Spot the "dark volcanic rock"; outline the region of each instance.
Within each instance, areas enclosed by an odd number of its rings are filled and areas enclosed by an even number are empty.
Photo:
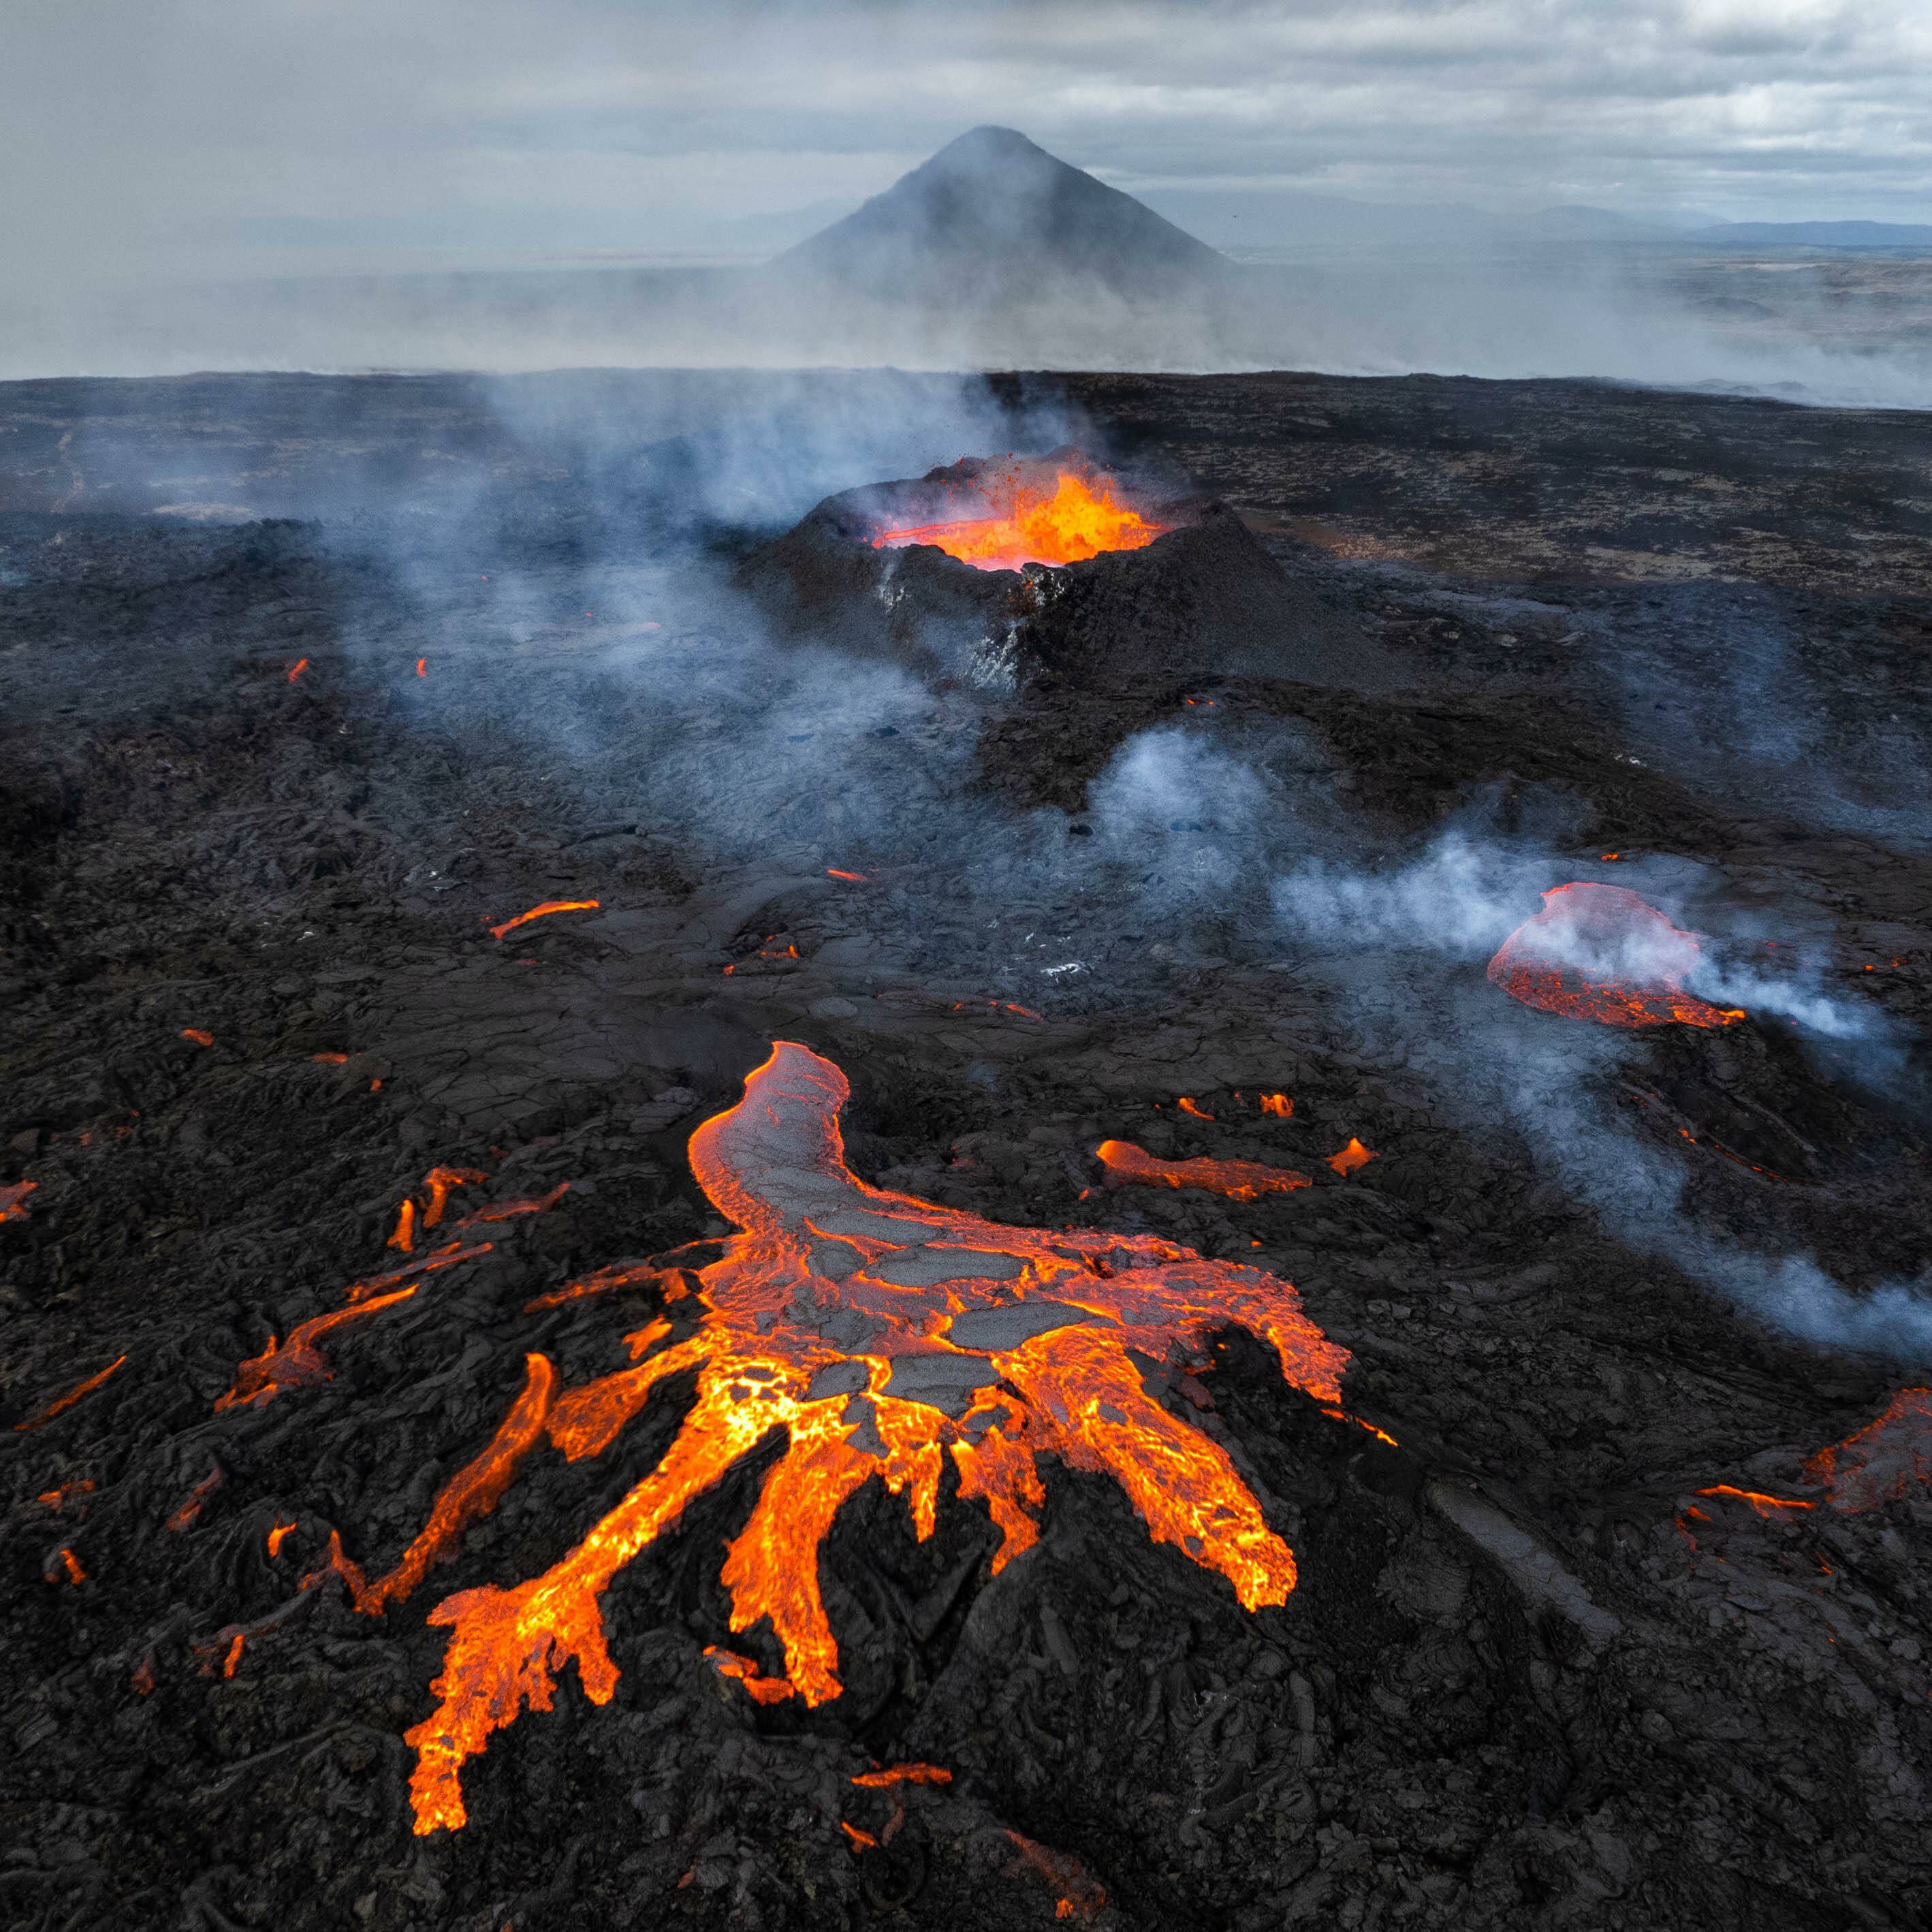
[[[1148,545],[1056,566],[1030,562],[1011,571],[979,568],[930,544],[877,548],[879,533],[958,518],[990,464],[971,458],[916,479],[863,487],[826,499],[789,532],[747,560],[739,580],[772,620],[788,631],[998,692],[1023,688],[1048,677],[1102,690],[1135,678],[1250,676],[1373,691],[1400,681],[1388,657],[1359,628],[1289,576],[1226,503],[1196,494],[1157,494],[1158,485],[1126,486],[1129,500],[1167,532]],[[1078,452],[1063,448],[1043,461],[1090,474],[1093,466]]]
[[[23,1932],[1841,1932],[1932,1924],[1932,1493],[1916,1488],[1849,1508],[1808,1473],[1820,1448],[1864,1430],[1928,1364],[1778,1334],[1730,1308],[1655,1238],[1672,1225],[1727,1256],[1814,1256],[1850,1296],[1912,1280],[1931,1215],[1932,868],[1918,801],[1820,790],[1932,767],[1924,418],[1551,384],[1315,379],[1066,379],[1111,447],[1162,454],[1273,530],[1291,588],[1350,608],[1414,669],[1394,698],[1287,682],[1042,676],[1024,703],[913,690],[881,727],[806,654],[790,670],[718,592],[638,566],[632,498],[586,451],[672,419],[686,378],[602,377],[583,414],[598,431],[518,442],[466,380],[206,379],[0,388],[0,1901]],[[814,1709],[759,1702],[705,1652],[779,1666],[768,1624],[734,1631],[722,1546],[742,1531],[780,1444],[694,1498],[601,1600],[616,1678],[598,1704],[562,1672],[466,1772],[461,1832],[412,1832],[408,1733],[434,1708],[446,1598],[542,1576],[658,1466],[693,1400],[670,1379],[604,1453],[532,1447],[494,1508],[381,1615],[357,1609],[329,1552],[386,1571],[499,1435],[533,1355],[564,1385],[626,1372],[628,1340],[692,1314],[722,1223],[696,1188],[687,1137],[777,1039],[834,1059],[854,1096],[844,1115],[851,1169],[872,1184],[1004,1224],[1152,1236],[1295,1281],[1311,1318],[1351,1354],[1347,1409],[1382,1433],[1326,1413],[1283,1383],[1278,1361],[1232,1328],[1208,1360],[1149,1394],[1183,1430],[1213,1438],[1261,1502],[1300,1581],[1286,1604],[1244,1609],[1226,1580],[1156,1540],[1114,1484],[1048,1459],[1034,1549],[993,1569],[1000,1533],[946,1467],[931,1534],[878,1481],[847,1501],[815,1570],[845,1693]],[[1676,922],[1816,955],[1817,990],[1883,1012],[1904,1059],[1887,1082],[1768,1013],[1627,1037],[1530,1010],[1488,985],[1480,953],[1372,948],[1270,914],[1270,882],[1339,821],[1376,865],[1494,794],[1499,836],[1553,840],[1554,875],[1652,884]],[[241,1363],[396,1269],[399,1208],[436,1163],[466,1180],[413,1258],[428,1259],[458,1218],[492,1244],[320,1339],[329,1376],[218,1411]],[[1251,834],[1214,800],[1114,823],[1104,774],[1142,736],[1249,768],[1276,802]],[[1550,1145],[1556,1127],[1496,1103],[1532,1084],[1620,1123],[1611,1144],[1649,1199],[1609,1218]],[[1250,1201],[1164,1187],[1106,1187],[1092,1152],[1105,1136],[1164,1158],[1292,1165],[1312,1185]],[[1204,511],[1174,536],[1050,576],[1132,617],[1162,595],[1166,560],[1238,530]],[[897,552],[891,584],[940,570],[970,600],[1020,574]],[[233,529],[149,513],[225,503],[310,520]],[[888,558],[820,538],[866,604]],[[806,386],[734,375],[717,406]],[[392,540],[375,555],[338,520],[344,502]],[[492,932],[515,912],[560,899],[581,909]],[[1352,1138],[1376,1159],[1345,1177],[1330,1156]],[[1781,704],[1806,733],[1750,732]]]

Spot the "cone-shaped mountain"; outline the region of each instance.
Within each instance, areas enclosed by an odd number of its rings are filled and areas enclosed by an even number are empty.
[[[986,125],[962,136],[854,212],[778,258],[773,268],[890,302],[985,306],[990,300],[1038,299],[1043,284],[1096,286],[1119,295],[1156,295],[1219,280],[1232,268],[1226,258],[1127,195],[1052,156],[1016,130]]]

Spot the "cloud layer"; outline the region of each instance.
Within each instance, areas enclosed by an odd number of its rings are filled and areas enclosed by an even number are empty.
[[[1306,0],[1265,6],[1226,0],[962,0],[689,5],[632,0],[20,0],[0,86],[0,165],[14,189],[0,206],[0,245],[43,281],[344,266],[508,262],[761,244],[756,218],[809,205],[850,206],[975,122],[1000,121],[1128,190],[1187,186],[1275,188],[1394,202],[1466,201],[1502,208],[1582,201],[1643,214],[1690,208],[1721,218],[1932,220],[1932,15],[1918,0]]]

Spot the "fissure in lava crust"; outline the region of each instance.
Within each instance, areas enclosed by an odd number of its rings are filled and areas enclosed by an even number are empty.
[[[1144,1388],[1145,1366],[1199,1366],[1212,1331],[1237,1324],[1274,1347],[1283,1378],[1334,1415],[1349,1354],[1309,1321],[1292,1286],[1258,1269],[1212,1260],[1156,1238],[1010,1227],[867,1185],[846,1168],[838,1118],[849,1090],[838,1067],[804,1046],[782,1042],[746,1080],[744,1099],[693,1135],[690,1160],[706,1194],[740,1231],[697,1276],[700,1320],[681,1340],[662,1318],[627,1338],[634,1366],[559,1393],[547,1358],[530,1355],[524,1388],[488,1447],[443,1487],[425,1528],[391,1574],[372,1586],[334,1543],[328,1562],[366,1612],[400,1600],[466,1526],[495,1505],[522,1459],[544,1437],[572,1461],[602,1453],[668,1376],[695,1370],[696,1400],[664,1457],[564,1558],[523,1585],[467,1589],[436,1605],[428,1620],[452,1630],[430,1716],[406,1734],[418,1756],[411,1788],[418,1833],[464,1825],[462,1768],[523,1710],[549,1708],[560,1670],[572,1660],[592,1702],[608,1702],[617,1682],[598,1601],[610,1580],[676,1521],[686,1506],[778,1430],[788,1443],[722,1566],[736,1632],[767,1619],[785,1654],[782,1679],[718,1646],[709,1654],[760,1701],[821,1704],[840,1695],[838,1649],[818,1589],[818,1551],[842,1504],[874,1475],[908,1500],[920,1538],[933,1532],[944,1460],[951,1458],[962,1498],[982,1501],[1002,1534],[994,1573],[1037,1540],[1042,1454],[1118,1481],[1155,1537],[1227,1579],[1246,1608],[1282,1603],[1297,1584],[1295,1561],[1222,1448],[1168,1412]]]

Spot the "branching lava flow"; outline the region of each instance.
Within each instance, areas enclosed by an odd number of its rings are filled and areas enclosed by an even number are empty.
[[[704,1318],[681,1341],[659,1320],[630,1338],[635,1365],[549,1397],[548,1363],[533,1356],[524,1393],[485,1454],[446,1487],[418,1547],[488,1506],[540,1427],[570,1460],[600,1454],[668,1376],[695,1370],[696,1400],[663,1460],[564,1558],[527,1583],[466,1589],[436,1606],[429,1621],[452,1627],[433,1714],[407,1735],[418,1756],[411,1786],[418,1833],[465,1823],[461,1768],[524,1708],[548,1709],[560,1669],[572,1660],[592,1701],[608,1702],[619,1674],[607,1648],[599,1599],[609,1580],[775,1430],[789,1438],[723,1568],[736,1631],[768,1619],[785,1654],[786,1676],[769,1679],[748,1660],[714,1646],[710,1659],[760,1700],[818,1705],[840,1695],[837,1648],[818,1591],[818,1551],[841,1505],[874,1474],[907,1499],[921,1538],[933,1531],[944,1457],[952,1458],[962,1498],[982,1498],[1002,1535],[994,1571],[1037,1540],[1040,1454],[1118,1480],[1155,1536],[1228,1579],[1246,1607],[1282,1603],[1296,1584],[1295,1562],[1223,1450],[1150,1396],[1136,1358],[1179,1370],[1199,1361],[1211,1331],[1236,1323],[1274,1346],[1285,1380],[1331,1408],[1350,1357],[1308,1321],[1291,1286],[1257,1269],[1210,1260],[1155,1238],[1006,1227],[865,1184],[846,1168],[837,1117],[849,1090],[837,1067],[803,1046],[782,1042],[748,1078],[744,1100],[694,1134],[690,1158],[704,1192],[740,1230],[716,1262],[697,1271]],[[366,1594],[338,1549],[333,1565]]]

